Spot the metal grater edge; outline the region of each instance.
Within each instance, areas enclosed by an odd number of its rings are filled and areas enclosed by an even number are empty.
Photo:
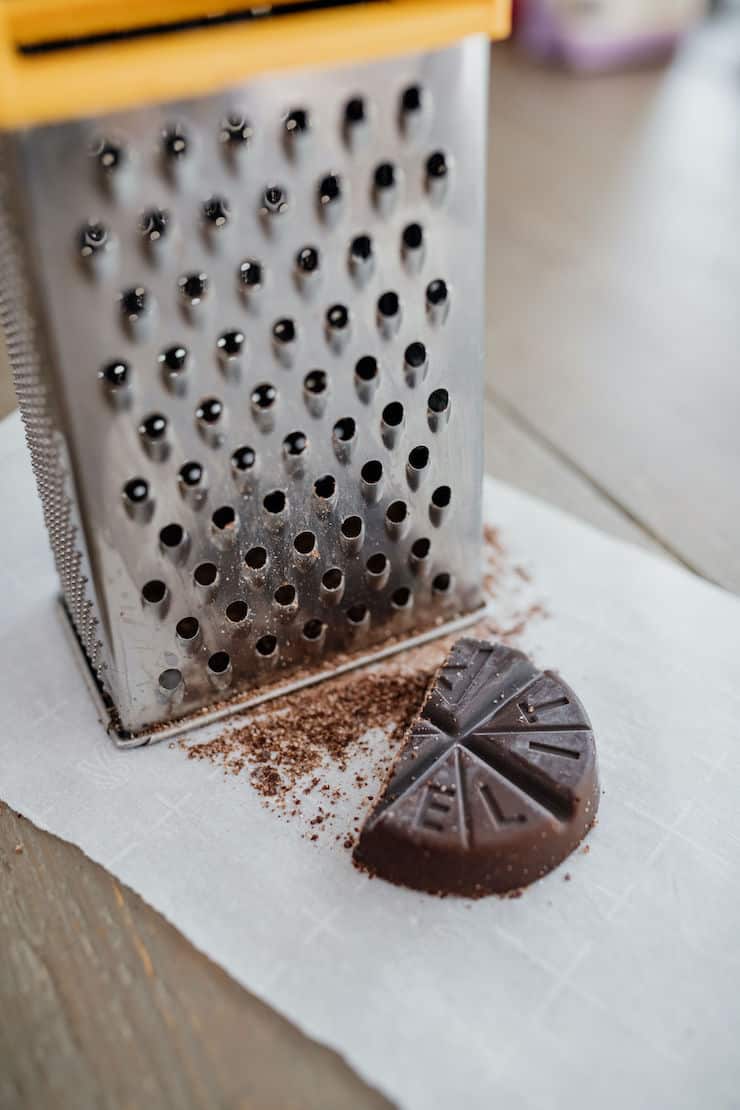
[[[99,633],[100,623],[97,606],[90,587],[90,575],[81,546],[77,541],[80,525],[75,501],[71,491],[71,477],[64,443],[53,415],[51,393],[41,371],[49,357],[42,345],[43,330],[39,324],[40,308],[32,296],[26,257],[14,226],[14,217],[19,215],[15,194],[11,143],[0,136],[0,257],[4,261],[0,271],[0,331],[3,335],[43,513],[56,568],[60,579],[65,606],[89,666],[105,693],[106,654]]]

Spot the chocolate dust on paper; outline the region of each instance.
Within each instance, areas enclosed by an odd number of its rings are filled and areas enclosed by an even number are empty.
[[[242,777],[258,794],[263,804],[281,818],[299,822],[303,836],[312,841],[328,839],[352,848],[365,815],[393,761],[409,725],[418,712],[433,677],[457,636],[448,636],[366,668],[280,698],[218,726],[218,733],[201,739],[186,735],[169,746],[184,751],[189,759],[205,761],[223,769],[225,775]],[[512,561],[497,529],[487,525],[484,531],[484,587],[487,598],[501,603],[466,634],[516,645],[531,624],[548,616],[543,604],[533,599],[534,591],[529,572]]]

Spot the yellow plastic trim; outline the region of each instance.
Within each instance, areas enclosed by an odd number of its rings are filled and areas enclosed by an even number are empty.
[[[510,28],[510,0],[373,0],[357,5],[171,32],[124,41],[81,46],[47,53],[23,54],[18,48],[41,42],[168,23],[208,14],[208,0],[130,0],[126,5],[117,0],[0,0],[0,128],[5,130],[87,116],[214,92],[266,71],[354,62],[443,47],[473,33],[484,33],[493,38],[505,38]],[[217,13],[244,10],[250,0],[218,0]],[[272,0],[275,8],[289,0]]]

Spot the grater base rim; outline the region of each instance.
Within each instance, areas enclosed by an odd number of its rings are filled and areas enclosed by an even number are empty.
[[[480,620],[487,610],[487,604],[483,603],[472,611],[420,632],[396,639],[373,651],[359,653],[335,665],[254,690],[250,690],[208,710],[199,710],[157,728],[148,728],[134,734],[120,727],[114,705],[104,690],[92,668],[81,644],[63,596],[58,595],[58,610],[61,621],[96,707],[99,719],[116,746],[121,749],[135,748],[175,737],[276,699],[338,677],[468,628]]]

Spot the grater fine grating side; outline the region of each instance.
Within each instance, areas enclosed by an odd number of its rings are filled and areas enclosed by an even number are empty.
[[[90,666],[115,709],[115,726],[124,738],[248,700],[274,684],[297,681],[444,628],[480,605],[484,294],[484,189],[488,43],[476,34],[449,48],[359,64],[260,76],[223,93],[7,133],[3,139],[0,313],[66,607]]]
[[[38,313],[17,229],[24,225],[20,207],[14,205],[15,192],[11,170],[14,152],[9,141],[0,135],[0,256],[4,277],[0,285],[0,326],[13,376],[16,394],[23,418],[33,471],[64,599],[90,668],[105,691],[103,645],[98,635],[99,626],[86,558],[78,537],[81,533],[74,497],[69,486],[69,468],[64,439],[55,413],[51,384],[40,368],[49,364]]]

